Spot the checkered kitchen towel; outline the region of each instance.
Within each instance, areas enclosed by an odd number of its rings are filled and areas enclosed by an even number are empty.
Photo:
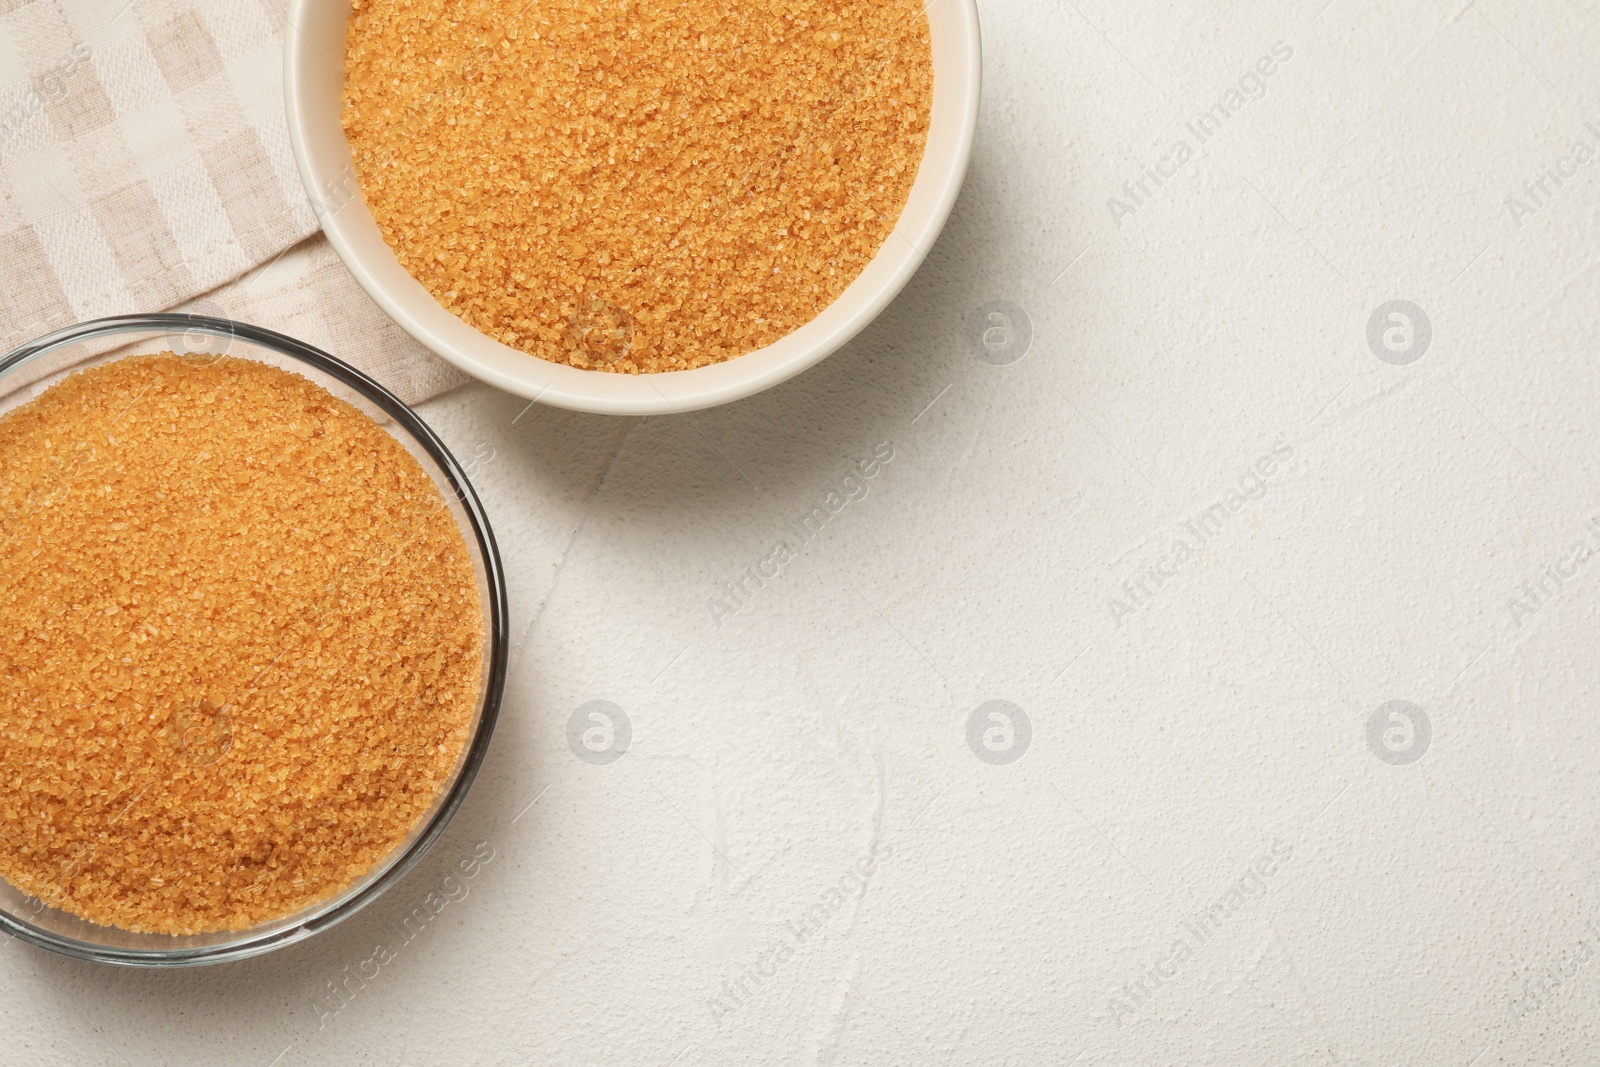
[[[221,314],[292,334],[357,364],[413,403],[460,383],[462,376],[406,336],[365,296],[318,233],[317,221],[296,172],[286,133],[281,82],[284,0],[0,0],[0,353],[56,327],[103,315],[181,309]]]

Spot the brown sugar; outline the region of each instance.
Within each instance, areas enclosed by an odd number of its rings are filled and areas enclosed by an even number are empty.
[[[438,489],[405,447],[362,413],[304,378],[257,362],[168,355],[125,358],[75,374],[0,420],[0,877],[43,902],[99,924],[168,935],[239,929],[286,915],[346,888],[408,836],[448,783],[472,724],[481,687],[484,637],[479,589],[468,548]]]
[[[813,319],[844,291],[888,239],[908,197],[927,143],[933,84],[930,31],[922,0],[355,0],[348,31],[343,120],[365,202],[400,261],[444,306],[480,332],[555,363],[624,373],[671,371],[720,362],[768,345]]]

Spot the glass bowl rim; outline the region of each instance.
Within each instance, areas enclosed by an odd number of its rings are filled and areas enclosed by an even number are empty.
[[[0,906],[0,931],[58,954],[92,962],[135,967],[173,967],[226,962],[252,957],[300,942],[349,918],[399,882],[434,844],[460,808],[483,763],[497,721],[507,677],[509,616],[504,569],[488,517],[464,469],[440,438],[410,407],[370,376],[333,355],[284,334],[231,319],[188,313],[160,313],[99,318],[56,330],[15,348],[0,358],[0,380],[37,357],[71,343],[135,333],[202,333],[243,340],[307,365],[349,387],[384,412],[422,447],[445,476],[476,537],[489,599],[488,669],[485,676],[482,709],[461,765],[440,806],[402,854],[380,876],[346,896],[336,896],[307,922],[254,937],[247,928],[225,943],[190,948],[134,949],[98,945],[36,927]]]

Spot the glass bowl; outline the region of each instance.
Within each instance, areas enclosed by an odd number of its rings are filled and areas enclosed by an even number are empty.
[[[165,967],[213,963],[250,957],[303,940],[355,914],[400,880],[438,838],[461,805],[484,759],[499,709],[507,668],[507,600],[501,561],[487,517],[462,468],[435,433],[404,404],[366,374],[324,352],[286,336],[230,320],[185,314],[161,314],[100,319],[56,331],[0,357],[0,414],[27,402],[75,370],[136,355],[167,351],[206,355],[216,359],[250,359],[299,374],[371,417],[412,454],[441,491],[470,551],[479,587],[485,645],[479,699],[471,730],[447,785],[407,838],[346,890],[297,912],[244,930],[190,935],[136,933],[92,923],[53,907],[0,880],[0,929],[25,941],[68,956],[110,964]]]

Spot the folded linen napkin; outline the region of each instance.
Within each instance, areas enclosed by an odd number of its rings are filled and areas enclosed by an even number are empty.
[[[297,336],[361,367],[413,404],[460,383],[466,378],[404,334],[366,296],[327,246],[294,166],[283,115],[281,72],[285,9],[280,0],[0,0],[0,353],[52,329],[99,316],[179,308],[219,313]]]

